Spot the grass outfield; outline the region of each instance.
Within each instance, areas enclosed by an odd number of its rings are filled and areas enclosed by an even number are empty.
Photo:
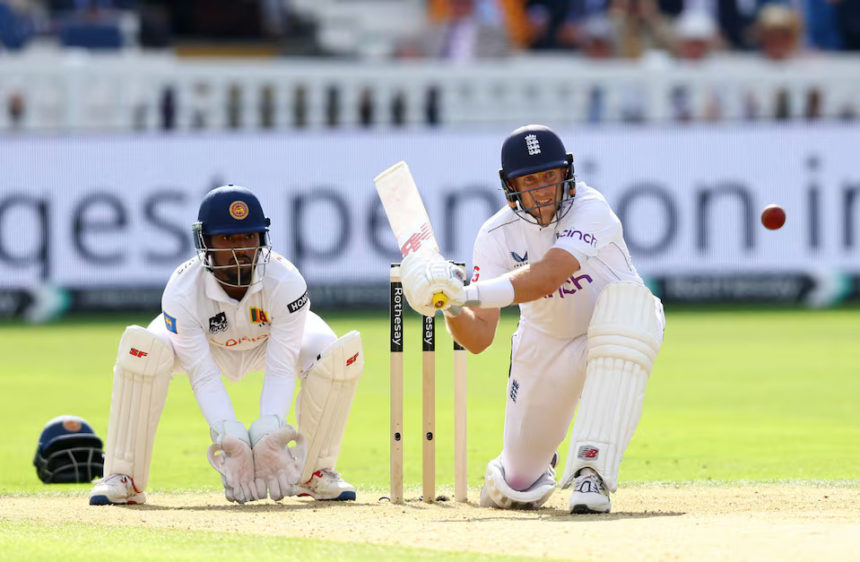
[[[857,486],[860,473],[860,348],[857,344],[860,310],[735,310],[722,312],[669,309],[665,342],[649,384],[643,418],[621,466],[620,485],[647,482],[757,482],[816,481]],[[45,326],[0,325],[4,351],[0,404],[5,432],[0,444],[0,495],[81,494],[89,485],[45,486],[36,478],[32,460],[41,426],[53,416],[69,413],[85,417],[103,439],[106,435],[112,369],[119,337],[126,323],[147,323],[148,317],[69,319]],[[323,314],[338,334],[356,328],[363,333],[366,362],[337,467],[358,489],[359,496],[386,494],[388,483],[388,325],[385,314]],[[220,490],[220,478],[207,463],[208,430],[184,375],[174,377],[157,436],[150,480],[150,491]],[[476,490],[481,484],[484,467],[501,449],[509,339],[517,317],[505,314],[494,345],[482,355],[469,357],[468,440],[469,485]],[[418,316],[411,315],[406,325],[407,351],[405,424],[406,486],[415,489],[420,485],[420,337]],[[453,481],[453,435],[450,339],[437,322],[437,481],[441,492],[450,491]],[[226,382],[238,417],[247,424],[256,418],[262,374],[254,373],[240,383]],[[70,526],[38,531],[39,541],[62,552],[67,534],[98,543],[101,531]],[[176,530],[166,539],[191,558],[212,557],[205,534]],[[312,547],[329,553],[328,558],[379,558],[381,552],[326,545],[317,540]],[[0,548],[37,530],[10,523],[0,514]],[[134,550],[134,540],[148,540],[134,536],[114,539]],[[400,551],[392,550],[381,557],[400,558]],[[268,543],[263,543],[262,559],[270,556]],[[562,464],[567,454],[567,441],[561,446]]]

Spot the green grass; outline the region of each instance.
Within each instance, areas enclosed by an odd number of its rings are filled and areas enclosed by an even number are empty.
[[[706,483],[810,481],[860,486],[860,348],[857,344],[860,309],[829,310],[732,309],[728,311],[669,309],[666,339],[648,386],[644,416],[621,465],[620,486],[635,482],[693,482]],[[147,324],[147,317],[71,319],[48,325],[0,324],[4,352],[0,396],[4,435],[0,443],[0,494],[80,493],[90,486],[80,485],[46,488],[35,476],[32,459],[42,424],[56,415],[71,413],[88,419],[102,438],[106,436],[113,363],[120,334],[127,323]],[[338,467],[362,494],[381,494],[388,488],[388,327],[386,314],[323,314],[339,334],[355,328],[362,332],[366,354],[366,366],[353,407]],[[104,558],[121,557],[121,552],[142,552],[136,545],[159,543],[147,556],[157,559],[161,548],[178,557],[217,559],[247,547],[237,538],[199,532],[139,530],[129,535],[72,523],[48,530],[35,523],[6,520],[0,515],[0,549],[17,540],[34,559],[51,558],[58,552],[86,559],[87,545],[102,542],[102,533],[111,534],[117,553],[106,552]],[[151,491],[220,490],[220,479],[207,463],[208,430],[184,375],[174,377],[157,436],[150,480]],[[493,346],[483,354],[469,357],[468,461],[470,486],[479,487],[486,463],[501,450],[510,333],[515,329],[516,316],[505,314]],[[442,489],[453,484],[453,449],[452,388],[450,340],[439,321],[437,327],[437,481]],[[406,486],[416,488],[420,483],[420,362],[418,317],[410,314],[406,327],[407,359],[405,420]],[[289,539],[289,547],[305,559],[322,553],[328,558],[405,558],[407,550]],[[255,372],[239,383],[226,382],[239,418],[247,423],[256,418],[263,375]],[[277,557],[286,539],[264,538],[254,544],[262,559]],[[408,549],[410,558],[429,553]],[[568,442],[560,447],[564,463]],[[73,548],[66,538],[75,536]]]
[[[71,523],[49,528],[36,523],[4,520],[1,516],[0,547],[6,561],[19,559],[53,561],[58,559],[57,552],[62,552],[64,559],[78,559],[92,562],[126,560],[162,562],[166,560],[200,560],[234,562],[238,560],[319,560],[323,561],[344,560],[445,560],[449,561],[476,560],[509,561],[524,559],[520,557],[483,555],[474,553],[444,553],[428,549],[397,547],[296,538],[248,535],[236,533],[170,530],[144,528],[124,529],[120,533],[113,527],[97,527],[80,523]]]
[[[856,346],[860,309],[833,310],[734,310],[726,312],[669,311],[666,338],[648,386],[644,416],[622,465],[621,481],[853,480],[860,472],[860,346]],[[5,348],[0,405],[6,430],[0,446],[0,493],[44,490],[31,464],[41,426],[51,417],[68,412],[85,417],[102,437],[106,435],[112,368],[119,336],[126,323],[146,323],[146,317],[114,319],[69,319],[47,326],[0,325],[0,334]],[[337,333],[359,328],[365,344],[366,362],[342,448],[339,469],[363,489],[384,490],[388,484],[388,384],[387,315],[381,314],[326,314]],[[174,377],[158,433],[152,467],[151,488],[160,490],[219,489],[219,482],[205,458],[209,432],[184,375]],[[470,486],[480,486],[484,467],[501,449],[509,336],[515,328],[516,315],[504,315],[494,345],[481,355],[469,357],[469,408],[468,415]],[[420,484],[420,362],[418,317],[409,315],[406,329],[407,353],[405,435],[407,486]],[[437,462],[439,483],[453,482],[451,350],[441,320],[437,326]],[[239,418],[247,423],[256,418],[263,373],[253,373],[240,383],[226,382]]]

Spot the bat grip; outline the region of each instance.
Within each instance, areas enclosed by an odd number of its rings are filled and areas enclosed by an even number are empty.
[[[433,295],[433,304],[434,308],[438,310],[443,308],[447,303],[447,299],[446,295],[442,292],[438,292]]]

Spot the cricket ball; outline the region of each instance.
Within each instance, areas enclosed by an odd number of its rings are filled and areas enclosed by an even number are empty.
[[[784,210],[781,206],[772,203],[764,208],[761,214],[761,222],[764,227],[770,230],[776,230],[780,228],[785,224],[786,218],[786,214]]]

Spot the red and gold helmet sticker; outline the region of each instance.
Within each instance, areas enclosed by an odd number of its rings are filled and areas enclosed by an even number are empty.
[[[80,431],[82,427],[81,423],[77,420],[73,419],[67,419],[62,422],[63,428],[70,432],[76,432]]]
[[[241,201],[235,201],[230,205],[229,210],[230,215],[235,219],[239,220],[243,220],[247,217],[249,212],[248,207],[245,202]]]

